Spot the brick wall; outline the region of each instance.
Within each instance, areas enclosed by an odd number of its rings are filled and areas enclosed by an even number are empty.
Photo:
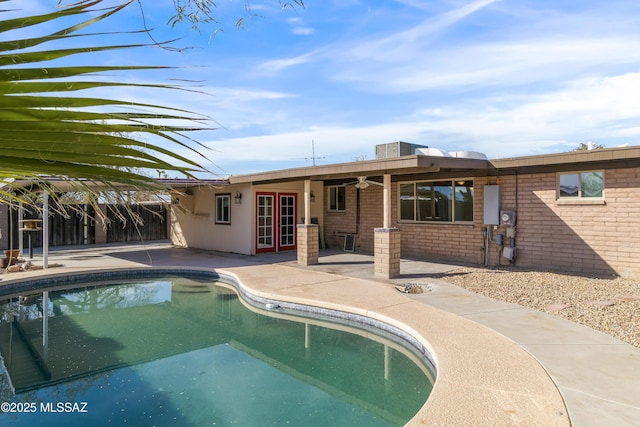
[[[640,247],[637,242],[640,235],[640,168],[605,170],[605,204],[589,205],[564,205],[556,201],[556,173],[518,176],[518,194],[517,241],[518,253],[517,264],[526,267],[540,267],[589,273],[616,274],[627,276],[640,276]]]
[[[398,184],[392,183],[392,211],[391,226],[400,228],[402,237],[402,256],[408,258],[447,260],[474,263],[481,263],[483,259],[482,244],[482,218],[483,212],[482,189],[475,189],[474,224],[446,224],[424,223],[398,223]],[[373,254],[374,248],[374,229],[383,226],[383,190],[381,186],[371,185],[367,188],[360,190],[360,223],[356,246],[357,252]],[[331,248],[342,248],[344,243],[341,233],[347,232],[354,233],[356,229],[357,193],[355,186],[346,186],[346,212],[325,212],[324,225],[325,243]],[[328,192],[325,188],[325,207],[328,202],[327,198]]]
[[[402,236],[402,257],[430,260],[452,261],[477,264],[483,263],[483,236],[482,232],[483,218],[483,185],[479,184],[479,180],[475,180],[474,185],[474,224],[430,223],[408,223],[398,222],[398,186],[394,184],[392,190],[392,214],[393,224],[401,230]]]
[[[516,211],[516,265],[524,267],[604,274],[617,274],[629,277],[640,277],[640,168],[605,169],[605,204],[565,205],[556,201],[556,173],[528,174],[500,177],[500,209]],[[478,264],[484,263],[483,214],[484,205],[483,198],[485,178],[476,178],[474,184],[474,224],[398,223],[398,185],[394,182],[392,186],[392,226],[401,229],[402,258],[451,261]],[[382,226],[382,187],[373,185],[360,191],[360,224],[356,251],[363,253],[373,254],[373,229]],[[338,213],[326,212],[324,224],[325,241],[330,247],[342,249],[344,238],[339,235],[345,232],[354,233],[356,229],[356,188],[348,185],[346,192],[347,211]],[[494,230],[492,226],[487,261],[489,265],[508,264],[508,260],[500,256],[499,247],[494,243],[497,232],[506,235],[506,226],[499,226]],[[325,207],[327,204],[327,192],[325,188]],[[510,245],[510,239],[505,238],[505,244]]]
[[[355,234],[357,229],[356,224],[356,213],[357,209],[356,196],[356,190],[355,186],[351,185],[346,187],[345,193],[346,210],[342,212],[331,212],[326,210],[329,205],[329,189],[325,187],[323,193],[325,210],[324,217],[324,230],[325,246],[329,248],[344,248],[344,234]],[[355,243],[358,244],[358,238]]]

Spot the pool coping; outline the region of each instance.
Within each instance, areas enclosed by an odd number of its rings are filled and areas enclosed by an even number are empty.
[[[553,425],[562,426],[571,424],[565,403],[556,385],[542,365],[519,345],[494,331],[470,320],[418,302],[398,292],[393,286],[373,281],[299,269],[283,264],[261,264],[221,268],[164,266],[160,267],[128,267],[43,270],[29,277],[3,280],[2,289],[29,287],[30,282],[84,275],[130,273],[134,270],[165,272],[200,272],[218,275],[232,281],[239,291],[254,298],[283,303],[306,305],[361,316],[398,328],[414,338],[431,354],[437,370],[436,382],[428,400],[408,425]]]

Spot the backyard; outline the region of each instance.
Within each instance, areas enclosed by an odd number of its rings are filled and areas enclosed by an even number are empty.
[[[465,267],[439,275],[440,279],[474,292],[494,299],[512,303],[546,312],[587,326],[610,335],[636,347],[640,347],[640,281],[618,277],[605,277],[553,272],[548,272],[511,268],[477,268]]]

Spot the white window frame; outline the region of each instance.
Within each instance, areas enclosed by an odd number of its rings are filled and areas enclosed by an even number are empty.
[[[561,172],[556,173],[556,200],[558,204],[603,204],[605,199],[605,193],[606,183],[604,170],[579,170],[581,171]],[[602,188],[600,196],[585,196],[583,190],[583,174],[598,173],[602,176]],[[562,176],[568,176],[571,175],[577,175],[577,194],[574,196],[562,195],[562,193],[560,185]]]
[[[346,212],[346,186],[328,186],[328,199],[327,210],[330,212]],[[341,188],[344,195],[343,207],[344,208],[340,209],[340,205],[338,199],[338,192]],[[333,209],[331,205],[332,195],[332,191],[335,191],[335,195],[336,205]]]
[[[227,193],[223,194],[215,194],[215,224],[223,224],[227,225],[231,224],[231,193]],[[224,203],[226,199],[226,207]],[[218,204],[222,202],[222,205]]]
[[[410,223],[423,224],[427,223],[432,224],[465,224],[463,225],[473,224],[475,215],[474,208],[472,211],[472,220],[456,220],[456,188],[457,182],[464,181],[465,183],[471,181],[472,185],[470,188],[472,189],[472,203],[475,209],[475,201],[474,180],[471,178],[459,178],[457,179],[443,179],[421,180],[398,182],[398,222],[405,223]],[[450,183],[451,189],[451,198],[450,203],[451,215],[451,220],[421,220],[417,219],[416,194],[416,188],[417,184],[430,183],[442,183],[444,182]],[[413,219],[403,219],[402,214],[401,185],[413,185]]]

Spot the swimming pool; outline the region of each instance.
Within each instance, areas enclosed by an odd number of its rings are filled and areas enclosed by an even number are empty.
[[[419,348],[406,349],[409,338],[385,325],[375,337],[364,327],[365,319],[343,313],[286,304],[243,295],[240,299],[233,284],[213,283],[219,277],[207,272],[147,272],[133,280],[125,278],[132,272],[117,272],[101,283],[80,283],[81,278],[59,278],[48,294],[17,299],[16,294],[25,295],[44,284],[26,282],[16,286],[1,309],[0,349],[17,394],[4,400],[11,400],[11,411],[0,414],[1,424],[30,425],[36,422],[73,424],[190,425],[258,425],[281,424],[325,425],[402,425],[411,418],[426,401],[433,383],[433,371]],[[315,311],[314,318],[299,316]]]

